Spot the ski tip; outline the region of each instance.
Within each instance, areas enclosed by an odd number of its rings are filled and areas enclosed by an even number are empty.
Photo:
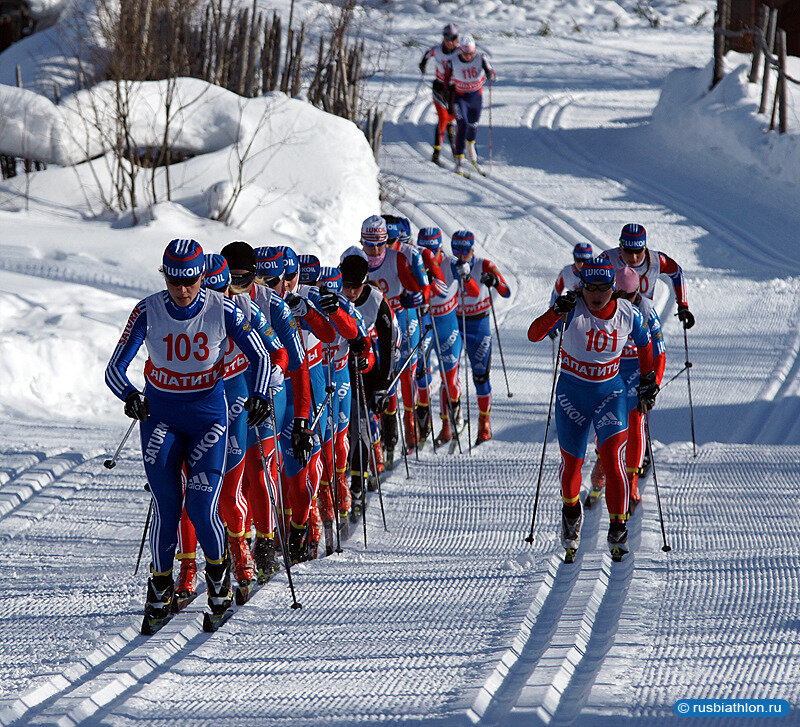
[[[203,631],[207,633],[211,633],[215,630],[212,622],[210,614],[208,612],[204,612],[203,621]]]
[[[572,548],[567,548],[565,554],[564,559],[564,563],[569,564],[573,564],[575,560],[576,549]]]

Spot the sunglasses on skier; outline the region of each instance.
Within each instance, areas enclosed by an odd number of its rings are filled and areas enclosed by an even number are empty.
[[[276,288],[281,281],[281,277],[268,277],[263,279],[266,286],[270,288]]]
[[[613,289],[613,283],[583,283],[583,289],[590,292],[596,291],[600,291],[604,292]]]
[[[232,285],[241,288],[247,288],[254,280],[256,275],[254,271],[250,271],[245,273],[231,273],[231,279]]]
[[[194,276],[190,278],[169,276],[165,274],[165,280],[169,285],[177,287],[183,286],[190,287],[196,284],[201,279],[202,275]]]

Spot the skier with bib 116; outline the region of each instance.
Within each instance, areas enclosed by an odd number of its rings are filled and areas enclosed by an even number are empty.
[[[480,174],[486,175],[479,165],[475,146],[482,107],[482,88],[488,77],[490,84],[496,79],[496,74],[485,54],[478,51],[473,37],[467,33],[462,39],[458,50],[450,61],[450,73],[447,80],[451,88],[451,106],[457,122],[457,131],[455,148],[456,172],[462,174],[465,145],[469,160]]]
[[[563,504],[562,509],[561,538],[568,562],[572,562],[579,545],[583,514],[580,498],[581,470],[587,447],[590,426],[594,426],[600,455],[607,477],[606,500],[610,518],[607,540],[614,561],[620,561],[627,551],[628,481],[625,470],[625,449],[627,437],[627,391],[619,372],[621,355],[630,335],[637,347],[640,369],[638,393],[639,405],[645,410],[652,408],[658,389],[654,375],[650,332],[640,312],[628,300],[614,298],[615,269],[605,257],[598,257],[587,262],[580,271],[582,289],[579,293],[568,291],[556,299],[555,304],[531,324],[527,337],[534,342],[540,341],[555,327],[562,329],[561,372],[555,394],[555,419],[562,458],[560,472]]]
[[[450,145],[454,150],[455,134],[453,126],[455,119],[451,109],[449,89],[447,79],[450,61],[458,47],[458,30],[455,24],[449,23],[443,28],[442,42],[426,51],[419,64],[420,73],[425,74],[428,60],[433,59],[435,66],[435,79],[432,85],[434,106],[437,114],[437,121],[435,128],[432,161],[439,165],[442,141],[446,130]]]

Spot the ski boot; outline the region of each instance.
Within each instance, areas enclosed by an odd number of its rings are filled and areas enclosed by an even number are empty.
[[[607,537],[607,543],[611,553],[612,561],[618,562],[622,561],[624,555],[629,552],[627,544],[627,528],[625,522],[612,520],[609,529]]]
[[[429,404],[418,404],[415,411],[417,427],[418,428],[420,441],[424,443],[430,434],[432,425],[431,418],[431,410]]]
[[[240,587],[246,588],[251,582],[255,580],[255,568],[251,552],[247,540],[243,534],[235,535],[229,533],[228,538],[228,547],[231,558],[231,568],[234,577]]]
[[[257,582],[261,584],[268,582],[272,575],[280,570],[280,566],[277,559],[275,546],[272,538],[268,537],[264,537],[257,534],[253,551],[253,557],[256,569]]]
[[[629,501],[629,507],[628,511],[629,515],[633,514],[634,510],[641,501],[641,497],[638,488],[638,481],[641,471],[638,467],[628,474],[630,484]]]
[[[292,565],[309,560],[309,542],[308,523],[298,525],[291,520],[288,546],[290,559],[291,559]]]
[[[434,441],[436,447],[438,447],[448,443],[452,440],[452,434],[450,426],[450,421],[448,416],[442,414],[441,418],[442,422],[442,427],[439,434],[436,437]]]
[[[194,596],[196,592],[197,572],[196,558],[192,555],[185,554],[183,558],[179,556],[180,568],[178,579],[175,585],[175,605],[179,611],[183,604]]]
[[[476,141],[467,141],[466,143],[467,157],[476,171],[483,176],[487,176],[485,172],[478,162],[476,150]]]
[[[441,145],[434,145],[433,149],[432,160],[435,164],[440,165],[440,155]]]
[[[492,439],[492,432],[490,424],[489,413],[485,414],[481,413],[479,416],[478,431],[476,442],[476,446],[480,445],[481,443]]]
[[[340,511],[338,517],[339,540],[343,542],[349,538],[350,530],[349,509],[346,511]]]
[[[580,544],[580,533],[583,517],[582,507],[579,501],[572,505],[563,504],[562,510],[561,543],[565,550],[565,563],[573,563],[578,548]]]
[[[308,531],[308,560],[317,559],[319,544],[323,536],[324,527],[319,507],[318,498],[314,496],[311,506],[307,523]]]
[[[399,438],[397,418],[397,412],[390,414],[384,414],[382,418],[382,441],[384,452],[385,471],[390,471],[393,469],[394,459],[394,450]]]
[[[411,453],[415,451],[418,445],[418,436],[415,413],[413,409],[406,409],[404,412],[404,418],[406,452]]]
[[[464,154],[456,154],[455,157],[455,172],[460,175],[464,176],[469,177],[469,173],[463,169]]]
[[[169,618],[172,611],[172,604],[174,596],[174,585],[172,575],[172,570],[166,573],[153,573],[148,580],[146,599],[144,610],[145,620],[142,633],[146,633],[145,624],[149,621],[154,624]]]
[[[219,616],[225,613],[230,607],[232,602],[231,579],[231,573],[226,555],[220,563],[207,563],[205,573],[208,595],[208,605],[213,615]]]
[[[598,455],[591,473],[590,479],[592,487],[585,499],[584,505],[587,509],[591,509],[596,502],[602,497],[606,483],[606,477],[600,460]]]

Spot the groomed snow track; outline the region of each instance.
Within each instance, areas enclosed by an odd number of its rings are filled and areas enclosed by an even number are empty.
[[[494,174],[467,180],[428,162],[432,112],[426,94],[405,93],[385,128],[382,167],[400,179],[401,192],[386,203],[418,225],[436,224],[447,234],[466,226],[476,231],[479,247],[507,273],[515,293],[509,302],[496,298],[513,399],[506,397],[498,354],[494,358],[494,440],[460,456],[423,451],[408,480],[401,460],[383,487],[389,533],[383,530],[376,496],[368,507],[368,549],[358,526],[341,555],[301,565],[294,572],[301,611],[293,611],[284,574],[275,577],[215,635],[201,633],[202,596],[153,638],[138,636],[144,577],[131,575],[147,504],[141,468],[133,444],[112,473],[102,469],[102,454],[118,442],[118,429],[0,424],[0,554],[12,587],[1,596],[0,644],[11,673],[0,691],[0,724],[305,725],[399,724],[486,725],[660,725],[678,721],[671,709],[680,698],[777,698],[789,700],[794,712],[782,724],[796,724],[800,692],[800,545],[795,508],[800,481],[798,281],[780,276],[797,272],[796,258],[780,252],[772,257],[742,199],[708,210],[697,191],[710,181],[685,170],[679,178],[643,122],[655,102],[647,67],[631,75],[613,49],[594,49],[621,67],[613,92],[582,86],[580,44],[554,39],[534,65],[543,72],[564,55],[578,59],[558,92],[533,90],[527,84],[495,87]],[[664,553],[652,474],[642,485],[643,501],[630,522],[631,556],[612,564],[605,545],[607,513],[602,503],[586,514],[581,550],[574,565],[563,564],[558,539],[557,450],[551,430],[534,543],[526,543],[552,373],[551,343],[529,344],[524,332],[545,304],[553,279],[578,240],[610,248],[622,222],[643,220],[665,249],[683,264],[698,325],[690,333],[699,456],[692,458],[684,377],[664,391],[652,416],[657,474],[671,552]],[[658,294],[668,351],[667,377],[684,365],[683,337],[664,288]],[[91,285],[127,283],[56,268],[29,272]],[[707,250],[726,252],[712,270]],[[724,725],[724,720],[704,719],[697,724]]]

